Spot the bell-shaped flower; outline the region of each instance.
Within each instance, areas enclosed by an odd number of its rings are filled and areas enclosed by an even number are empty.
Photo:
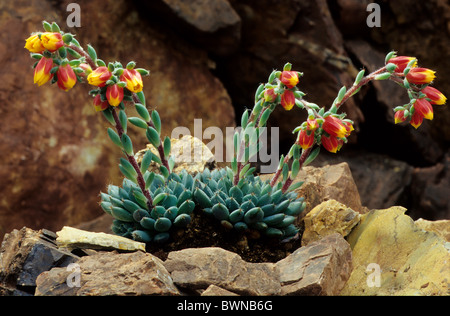
[[[294,93],[290,90],[285,90],[281,96],[281,104],[285,110],[291,110],[295,104],[295,97]]]
[[[305,130],[300,130],[299,134],[298,132],[298,137],[297,142],[302,148],[303,149],[307,149],[311,147],[314,143],[315,138],[315,134],[313,131]]]
[[[123,88],[119,87],[117,84],[113,84],[108,86],[106,92],[106,97],[108,101],[108,103],[112,106],[117,106],[122,102],[124,95],[124,93]]]
[[[425,68],[412,68],[406,76],[407,81],[412,84],[418,84],[416,85],[424,84],[428,84],[432,82],[436,76],[435,75],[435,71]]]
[[[93,104],[96,112],[104,111],[105,110],[109,107],[109,105],[108,101],[102,101],[101,96],[102,95],[98,94],[94,97]]]
[[[298,84],[299,80],[298,73],[295,71],[284,71],[281,73],[280,80],[287,88],[291,89],[295,87]]]
[[[50,72],[53,67],[53,59],[44,57],[42,57],[36,66],[34,72],[34,83],[37,83],[39,87],[40,86],[44,84],[53,78],[53,74]]]
[[[137,93],[142,91],[143,87],[143,83],[141,75],[137,70],[133,69],[124,69],[123,73],[120,77],[120,80],[126,82],[126,88],[130,91],[134,93]]]
[[[347,137],[350,133],[351,131],[350,127],[349,127],[343,122],[339,118],[329,115],[324,120],[322,127],[330,136],[341,138]]]
[[[38,34],[34,34],[27,38],[26,41],[24,48],[28,49],[31,53],[42,53],[45,49],[45,48],[42,44],[40,39],[39,38]]]
[[[414,105],[415,112],[413,113],[417,113],[419,114],[424,118],[430,120],[434,119],[433,118],[433,109],[431,104],[424,98],[420,98],[422,99],[417,99]]]
[[[42,33],[40,37],[42,45],[48,50],[51,52],[53,52],[57,50],[64,45],[64,42],[60,33],[54,32],[44,32],[46,33]]]
[[[343,141],[334,136],[323,134],[321,137],[321,142],[323,147],[328,151],[332,153],[335,153],[342,147]]]
[[[76,76],[72,68],[69,64],[65,64],[67,65],[61,66],[59,67],[57,73],[57,79],[58,77],[57,83],[59,88],[65,91],[67,91],[73,87],[76,84],[77,80]]]
[[[441,105],[445,104],[447,99],[444,94],[435,88],[430,86],[427,86],[427,87],[421,90],[421,92],[425,94],[428,99],[429,97],[431,105],[432,104]]]
[[[100,87],[104,87],[107,81],[111,78],[112,74],[108,69],[107,67],[103,66],[97,68],[88,75],[87,80],[89,84]]]
[[[389,59],[388,63],[392,63],[396,65],[397,66],[394,72],[403,73],[408,64],[413,60],[417,58],[414,57],[404,56],[399,56]],[[413,65],[413,67],[416,67],[417,65],[417,60]]]

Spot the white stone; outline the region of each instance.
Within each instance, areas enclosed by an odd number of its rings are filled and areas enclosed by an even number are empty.
[[[76,249],[115,249],[125,251],[133,251],[140,250],[145,251],[145,243],[137,242],[127,238],[119,236],[103,233],[90,232],[67,226],[64,226],[61,231],[56,232],[57,237],[56,242],[59,247],[71,250]]]

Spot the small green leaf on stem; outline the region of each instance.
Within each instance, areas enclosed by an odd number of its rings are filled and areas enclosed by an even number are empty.
[[[171,149],[171,139],[167,136],[166,136],[163,143],[163,147],[164,155],[165,157],[169,157]]]
[[[147,150],[144,155],[141,161],[140,165],[140,169],[143,174],[148,169],[150,165],[152,160],[153,154],[151,151],[152,150]]]
[[[137,92],[136,95],[142,104],[145,106],[146,104],[145,96],[143,91],[139,92]]]
[[[127,116],[124,110],[120,110],[119,113],[119,120],[121,124],[125,134],[126,132],[127,134]]]
[[[121,142],[124,150],[127,154],[131,156],[134,155],[133,149],[132,142],[130,138],[127,134],[123,134],[121,138]]]
[[[116,144],[118,147],[123,148],[123,146],[120,138],[116,132],[111,128],[108,128],[107,131],[108,135],[114,144]]]
[[[356,86],[360,83],[363,78],[365,74],[365,70],[364,69],[360,71],[356,77],[355,81],[353,85]]]
[[[307,166],[309,164],[314,161],[314,160],[318,155],[320,152],[320,147],[318,147],[313,150],[305,161],[303,165],[303,166]]]
[[[52,32],[56,32],[59,33],[60,31],[60,29],[57,23],[55,22],[53,22],[51,26],[51,30]]]
[[[52,32],[52,28],[51,24],[46,21],[41,22],[43,23],[43,27],[46,32]]]
[[[134,125],[138,127],[143,129],[147,129],[147,124],[143,119],[136,117],[132,117],[128,118],[128,121]]]
[[[88,54],[93,61],[95,62],[97,58],[97,54],[94,48],[89,44],[87,46],[87,50]]]
[[[158,148],[160,144],[160,137],[158,132],[152,127],[148,127],[146,133],[146,137],[155,148]]]
[[[151,118],[156,130],[160,136],[161,133],[161,120],[159,114],[156,110],[153,110],[151,114]]]
[[[135,108],[138,113],[143,119],[144,121],[149,122],[150,120],[150,115],[148,111],[144,105],[139,103],[136,103],[135,106]]]

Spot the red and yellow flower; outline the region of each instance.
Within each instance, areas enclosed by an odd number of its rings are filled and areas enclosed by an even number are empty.
[[[106,92],[106,97],[108,101],[108,103],[112,106],[117,106],[122,102],[124,95],[124,93],[123,88],[119,87],[117,84],[113,84],[108,86]]]
[[[24,48],[28,49],[31,53],[42,53],[45,49],[45,48],[42,44],[38,34],[34,34],[27,38],[26,41]]]
[[[428,86],[420,91],[425,94],[427,98],[428,98],[432,101],[430,101],[431,104],[442,105],[446,103],[447,98],[438,90],[433,87],[429,86]]]
[[[314,131],[319,127],[318,124],[317,120],[313,117],[311,117],[307,119],[307,130],[310,131]]]
[[[416,112],[415,111],[411,117],[411,119],[410,123],[413,127],[417,129],[422,123],[424,118],[420,113]]]
[[[34,72],[34,83],[37,83],[39,87],[40,86],[44,84],[54,77],[52,73],[50,73],[50,72],[53,67],[53,59],[44,57],[42,57],[36,66]]]
[[[349,136],[351,131],[353,128],[351,124],[348,125],[343,122],[338,118],[330,115],[325,118],[323,123],[322,126],[325,132],[326,132],[331,136],[342,138]]]
[[[98,94],[94,97],[93,104],[96,112],[98,112],[106,110],[109,106],[109,105],[108,101],[103,101],[101,100],[101,96],[102,95]]]
[[[404,116],[405,112],[405,110],[398,110],[400,111],[396,111],[394,117],[395,121],[395,125],[396,124],[406,121],[407,118]]]
[[[314,143],[315,139],[315,133],[314,131],[306,130],[300,130],[299,134],[298,132],[298,137],[297,142],[302,148],[303,149],[307,149],[311,147]]]
[[[276,100],[277,96],[277,95],[274,88],[269,88],[271,89],[266,89],[264,92],[264,98],[265,102],[274,102]]]
[[[334,136],[328,136],[324,134],[321,137],[321,142],[323,146],[326,150],[330,152],[335,153],[341,148],[343,144],[343,140],[341,140]]]
[[[295,97],[294,93],[290,90],[285,90],[281,96],[281,104],[285,110],[291,110],[295,104]]]
[[[57,83],[59,88],[65,91],[67,91],[73,87],[76,84],[77,80],[76,76],[71,66],[67,64],[67,65],[59,67],[57,73],[57,79],[58,77]]]
[[[126,82],[126,88],[130,91],[134,93],[137,93],[142,91],[143,87],[143,83],[142,78],[140,73],[134,69],[124,69],[124,73],[120,76],[120,80]]]
[[[408,64],[413,60],[417,58],[414,57],[404,56],[399,56],[389,59],[388,63],[392,63],[396,65],[397,67],[395,70],[395,72],[403,73],[403,72]],[[417,65],[417,59],[416,61],[412,67],[416,67]]]
[[[298,73],[295,71],[284,71],[281,73],[280,80],[287,88],[291,89],[295,87],[298,84],[299,80]]]
[[[432,82],[436,76],[435,75],[435,71],[425,68],[412,68],[406,76],[407,81],[412,84],[418,84],[416,85],[424,84],[428,84]]]
[[[433,109],[431,103],[426,100],[425,98],[420,98],[422,99],[417,99],[415,103],[414,104],[415,113],[421,114],[420,115],[424,118],[430,120],[434,119],[433,118]]]
[[[41,34],[40,39],[42,44],[45,48],[51,52],[53,52],[57,50],[64,45],[64,42],[60,33],[54,32],[46,32]]]
[[[104,87],[107,81],[111,78],[112,74],[108,69],[107,67],[103,66],[97,68],[88,75],[87,80],[89,84],[100,87]]]

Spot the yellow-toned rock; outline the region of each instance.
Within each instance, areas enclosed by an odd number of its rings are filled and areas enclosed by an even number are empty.
[[[450,256],[448,243],[434,233],[425,231],[419,228],[410,217],[404,214],[406,209],[402,207],[393,207],[383,210],[373,210],[361,217],[361,223],[349,234],[348,239],[353,251],[353,272],[340,295],[449,295],[450,269]]]
[[[133,251],[140,250],[145,251],[145,243],[137,242],[127,238],[110,234],[90,232],[78,229],[72,227],[64,226],[61,231],[56,232],[57,237],[56,242],[60,248],[66,248],[70,250],[75,249],[113,249],[125,251]]]
[[[359,222],[361,215],[345,205],[335,200],[329,200],[320,204],[310,211],[304,218],[304,223],[305,229],[302,238],[302,245],[304,246],[313,241],[315,241],[334,233],[339,233],[345,238]]]
[[[434,232],[435,233],[439,236],[441,237],[448,242],[450,242],[450,220],[443,220],[431,221],[420,218],[414,222],[420,228],[426,231]]]
[[[184,170],[191,174],[195,174],[202,171],[206,168],[213,170],[216,166],[215,158],[210,149],[199,139],[190,135],[185,135],[181,139],[171,138],[171,155],[173,156],[175,163],[173,170],[174,173],[179,173]],[[158,150],[152,144],[147,144],[145,149],[143,149],[136,153],[135,157],[138,163],[140,163],[146,151],[151,150],[153,154],[159,156]],[[152,162],[148,170],[155,172],[159,172],[159,165],[153,161]]]

